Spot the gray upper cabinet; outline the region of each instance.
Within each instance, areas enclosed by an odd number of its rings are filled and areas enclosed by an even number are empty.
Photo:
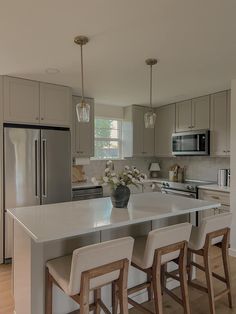
[[[192,104],[191,100],[185,100],[187,101],[183,101],[176,104],[176,132],[179,132],[191,130],[192,124]]]
[[[209,129],[210,125],[210,99],[209,95],[205,96],[204,96],[196,98],[192,100],[192,125],[191,129],[196,130],[205,129]]]
[[[2,124],[3,120],[3,76],[0,76],[0,124]]]
[[[209,129],[210,123],[210,99],[208,95],[189,100],[183,101],[176,104],[176,132],[180,132],[192,130]]]
[[[144,115],[148,108],[143,106],[134,105],[124,108],[123,135],[123,153],[124,157],[137,157],[154,156],[154,129],[146,129],[144,125]]]
[[[86,98],[86,103],[87,101],[90,105],[90,121],[87,123],[82,122],[78,122],[77,118],[76,109],[76,104],[80,102],[81,98],[77,96],[73,96],[73,116],[72,139],[72,148],[73,152],[72,153],[74,157],[93,157],[94,155],[94,100],[90,98]]]
[[[216,156],[229,156],[230,154],[230,96],[230,91],[224,91],[211,95],[211,128],[210,126],[211,134],[211,155]]]
[[[39,82],[32,81],[18,78],[10,77],[5,76],[4,79],[4,122],[32,123],[30,124],[39,123],[40,112],[39,107]]]
[[[45,83],[40,83],[40,123],[50,125],[62,126],[66,126],[70,127],[71,125],[72,108],[71,101],[72,97],[71,93],[71,89],[68,87],[57,85]]]
[[[155,127],[155,155],[159,157],[167,157],[172,156],[172,135],[175,131],[175,108],[176,108],[175,104],[170,104],[172,105],[168,105],[160,107],[156,109],[157,117],[157,119]]]

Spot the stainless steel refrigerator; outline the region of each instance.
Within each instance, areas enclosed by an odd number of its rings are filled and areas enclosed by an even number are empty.
[[[39,128],[32,126],[17,126],[8,124],[4,126],[4,209],[10,208],[62,202],[71,200],[71,146],[70,133],[69,129],[59,128]],[[4,244],[4,257],[5,261],[12,256],[12,246],[13,224],[12,220],[4,210],[5,214],[4,235],[5,235]]]

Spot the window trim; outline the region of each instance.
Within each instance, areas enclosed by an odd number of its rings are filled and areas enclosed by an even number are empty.
[[[96,141],[111,141],[118,142],[119,150],[119,157],[115,158],[100,158],[96,156],[95,156],[90,159],[97,160],[119,160],[123,160],[123,144],[122,146],[123,138],[123,134],[122,130],[123,124],[122,126],[123,120],[123,119],[111,117],[109,117],[95,116],[94,121],[94,123],[96,119],[110,120],[114,120],[119,121],[120,128],[119,126],[118,131],[118,138],[112,138],[100,137],[96,137],[95,134],[96,129],[94,125],[94,147]]]

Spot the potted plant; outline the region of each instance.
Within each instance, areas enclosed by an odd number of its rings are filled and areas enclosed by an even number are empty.
[[[134,166],[130,167],[129,166],[125,166],[123,171],[119,173],[114,172],[110,167],[105,168],[104,175],[100,179],[92,178],[92,182],[95,184],[100,184],[103,186],[109,185],[111,189],[111,198],[113,206],[117,208],[127,208],[128,203],[130,196],[130,190],[128,186],[131,185],[137,186],[141,183],[147,178],[146,174],[142,173]]]

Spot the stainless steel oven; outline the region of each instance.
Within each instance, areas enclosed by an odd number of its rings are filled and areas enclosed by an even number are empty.
[[[208,130],[196,130],[198,131],[194,131],[177,133],[172,134],[172,154],[176,156],[181,155],[209,155],[210,153],[210,131]]]

